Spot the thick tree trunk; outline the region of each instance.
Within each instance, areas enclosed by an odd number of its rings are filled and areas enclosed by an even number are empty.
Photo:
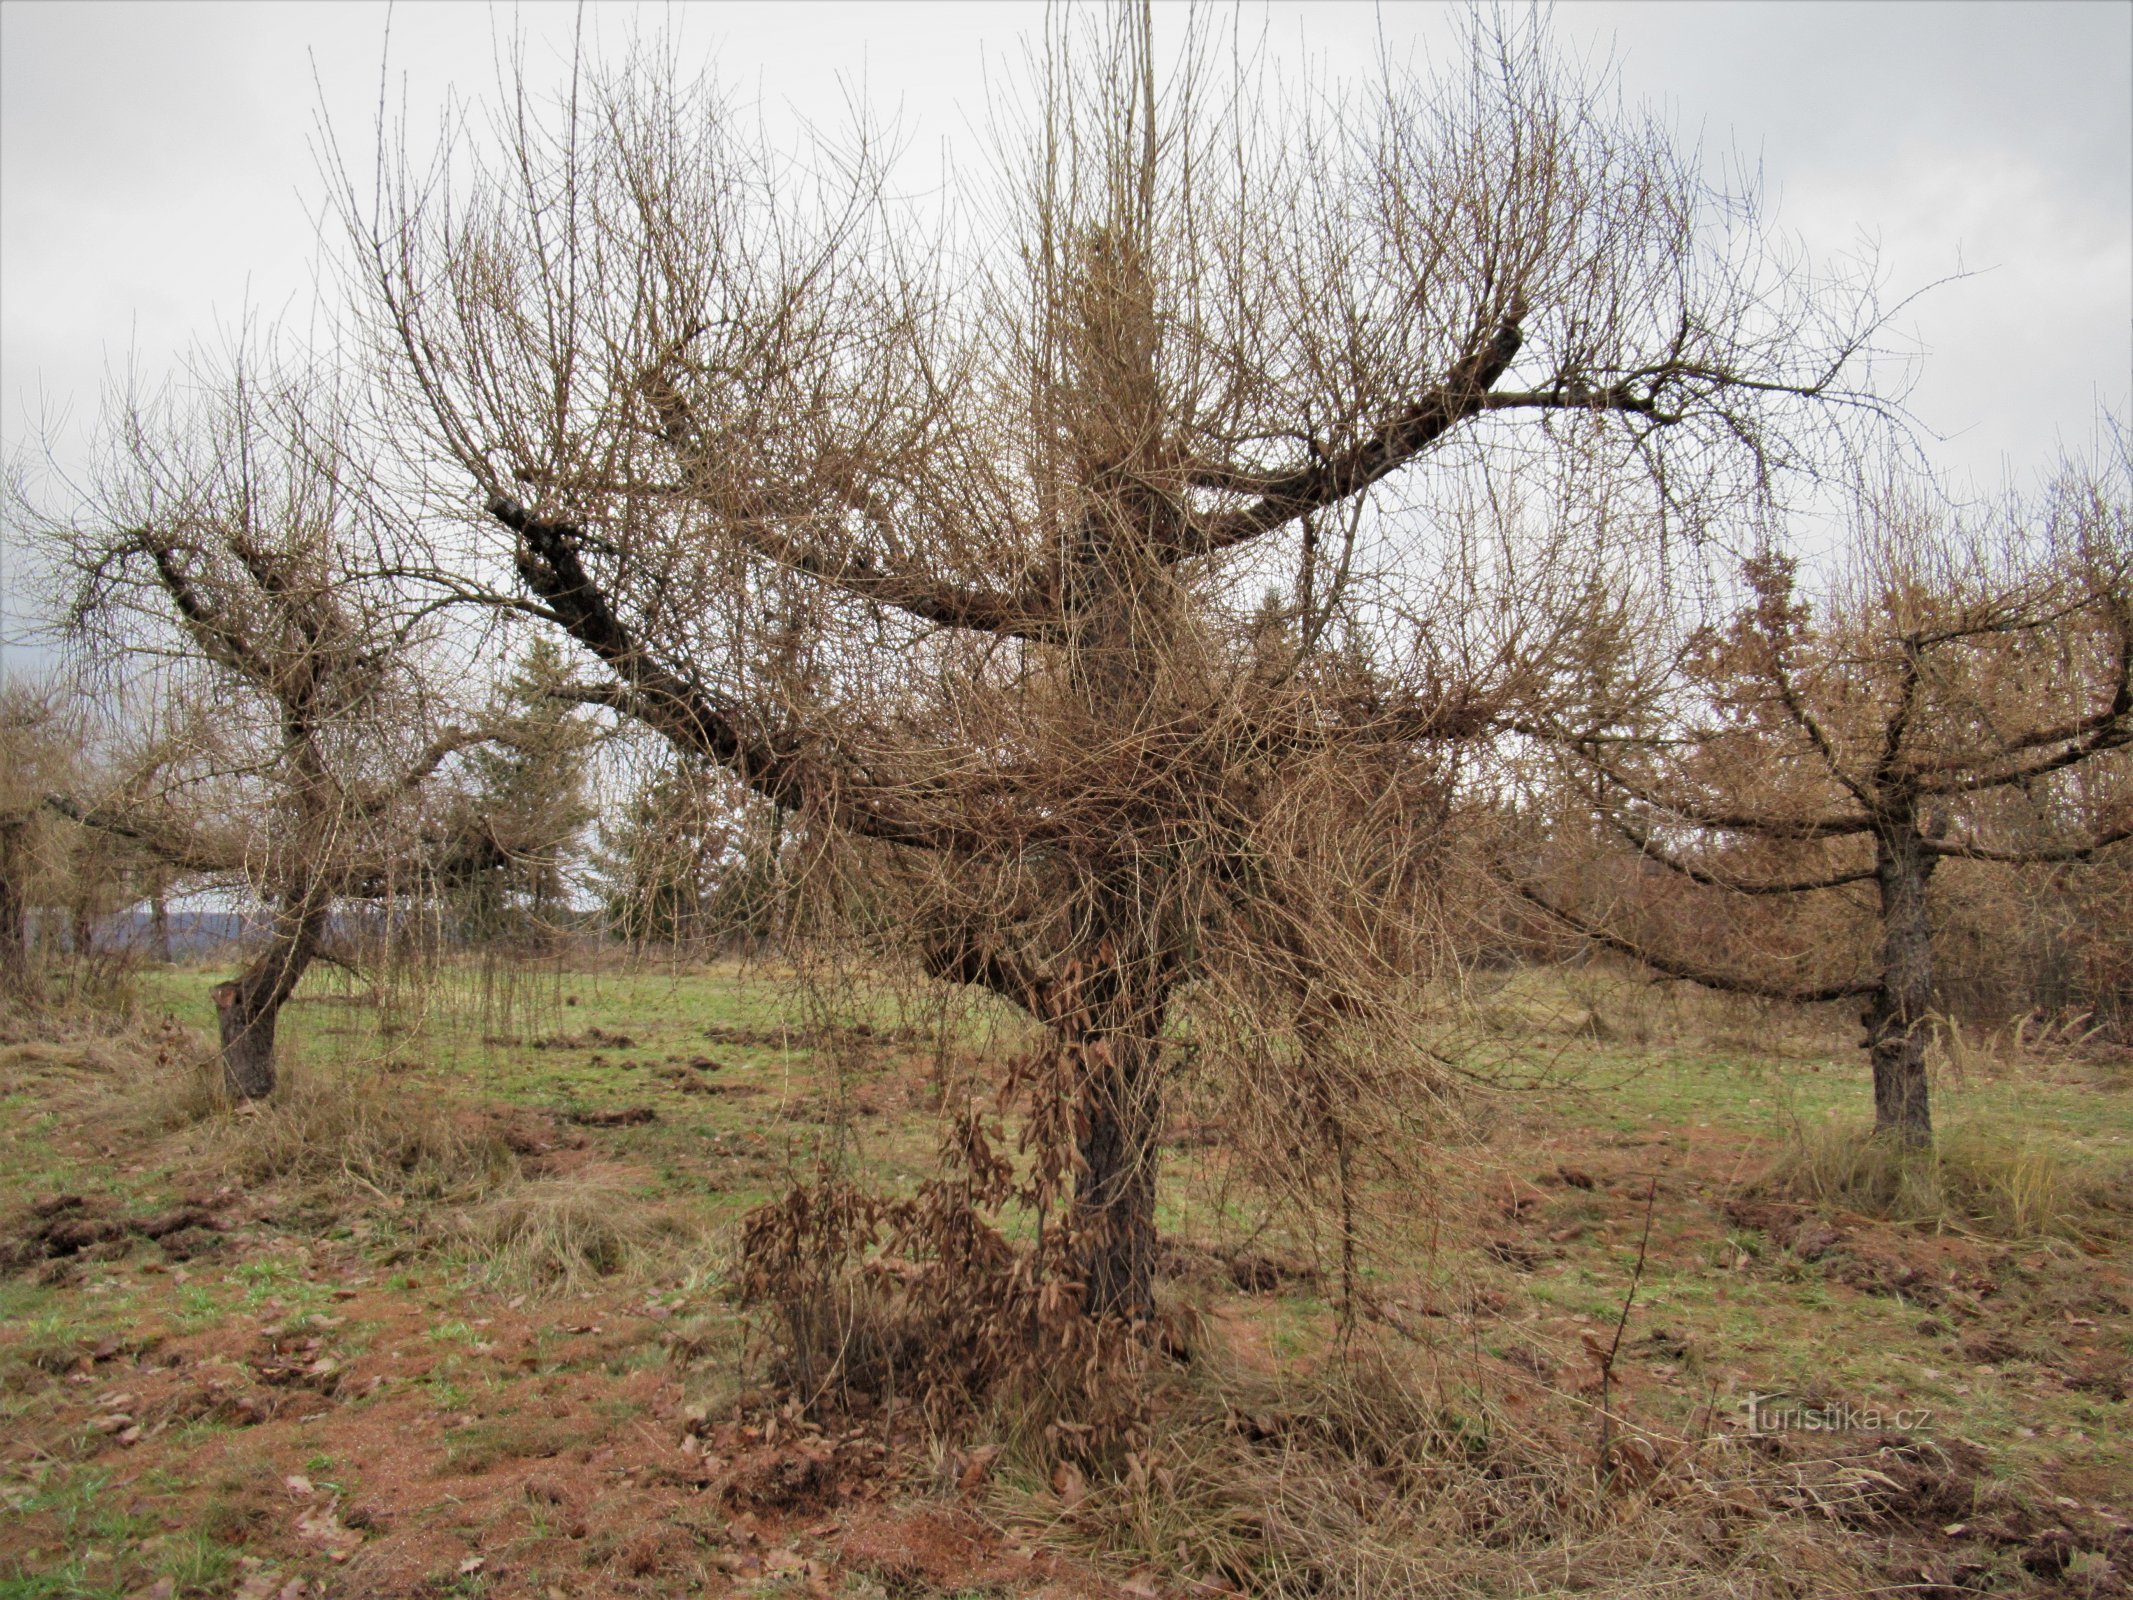
[[[159,887],[150,897],[150,922],[151,948],[157,960],[167,966],[173,961],[173,952],[166,896]]]
[[[270,1097],[276,1085],[275,1039],[279,1013],[314,957],[327,920],[323,908],[288,914],[278,921],[273,940],[237,979],[217,985],[212,994],[218,1017],[222,1059],[229,1092],[240,1101]]]
[[[1090,1314],[1145,1326],[1152,1323],[1154,1269],[1157,1251],[1155,1208],[1160,1122],[1160,1077],[1157,1056],[1162,1007],[1159,1002],[1129,1009],[1083,1039],[1089,1065],[1079,1109],[1077,1186],[1074,1201],[1077,1271],[1084,1285],[1084,1306]]]
[[[1928,851],[1911,818],[1905,815],[1876,835],[1876,868],[1882,912],[1879,986],[1863,1014],[1874,1085],[1877,1135],[1911,1147],[1927,1147],[1932,1140],[1925,1053],[1934,977],[1928,883],[1938,858]]]

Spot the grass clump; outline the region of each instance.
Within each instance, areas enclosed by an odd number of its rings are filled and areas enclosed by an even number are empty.
[[[1766,1518],[1763,1492],[1720,1447],[1633,1433],[1620,1441],[1616,1471],[1597,1470],[1589,1410],[1567,1401],[1522,1414],[1471,1385],[1448,1389],[1421,1352],[1361,1340],[1311,1372],[1238,1373],[1204,1358],[1161,1379],[1143,1434],[1111,1459],[1090,1460],[1056,1427],[1038,1433],[1001,1414],[1005,1444],[995,1508],[1105,1567],[1138,1569],[1194,1587],[1283,1599],[1536,1593],[1535,1576],[1546,1572],[1562,1590],[1615,1594],[1782,1595],[1858,1592],[1862,1577],[1839,1547],[1814,1541],[1811,1529]]]
[[[453,1217],[445,1227],[450,1247],[462,1253],[492,1283],[533,1291],[575,1292],[599,1282],[655,1273],[671,1266],[700,1240],[697,1232],[664,1208],[650,1205],[610,1175],[594,1172],[513,1182]]]
[[[480,1474],[511,1460],[544,1459],[597,1445],[605,1430],[602,1424],[563,1417],[512,1415],[474,1420],[448,1433],[438,1474]]]
[[[2115,1196],[2124,1193],[2124,1174],[2116,1184],[2082,1171],[2054,1146],[2031,1137],[2006,1137],[1969,1126],[1943,1131],[1930,1146],[1917,1149],[1868,1132],[1837,1128],[1797,1129],[1763,1185],[1769,1192],[1810,1204],[1839,1207],[1896,1222],[2008,1240],[2089,1238],[2108,1226]]]
[[[472,1201],[511,1180],[517,1165],[501,1135],[483,1120],[457,1117],[449,1103],[383,1083],[357,1065],[317,1070],[286,1061],[273,1099],[249,1103],[200,1125],[210,1151],[233,1176],[254,1184],[278,1178],[296,1178],[350,1187],[389,1201]]]

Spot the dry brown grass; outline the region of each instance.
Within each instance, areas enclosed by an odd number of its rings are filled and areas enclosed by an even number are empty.
[[[195,1063],[213,1048],[195,1031],[168,1019],[149,1021],[130,1009],[112,1014],[50,1006],[0,1005],[0,1093],[33,1092],[41,1105],[63,1120],[130,1143],[153,1137],[194,1118],[188,1107],[198,1095],[191,1084]]]
[[[1522,975],[1531,1020],[1574,1032],[1601,1044],[1653,1046],[1718,1053],[1749,1052],[1761,1055],[1822,1054],[1856,1045],[1855,1029],[1837,1006],[1804,1007],[1718,991],[1662,977],[1617,957],[1599,956],[1578,965],[1536,969]],[[1545,1015],[1550,999],[1556,1008],[1554,1016]]]
[[[1627,1430],[1609,1474],[1598,1471],[1590,1408],[1566,1397],[1516,1408],[1434,1374],[1423,1351],[1362,1341],[1315,1371],[1269,1376],[1227,1370],[1207,1352],[1160,1383],[1145,1436],[1100,1464],[1076,1458],[1072,1433],[1026,1427],[1011,1405],[996,1414],[1006,1447],[993,1509],[1003,1518],[1104,1565],[1189,1586],[1276,1597],[1512,1595],[1586,1591],[1614,1596],[1805,1596],[1872,1592],[1876,1546],[1838,1533],[1898,1518],[1873,1461],[1776,1462],[1721,1436],[1692,1441]]]
[[[453,1256],[490,1283],[533,1291],[570,1291],[682,1267],[706,1249],[703,1230],[633,1191],[625,1173],[598,1168],[563,1176],[526,1178],[497,1120],[368,1062],[312,1063],[287,1046],[280,1052],[279,1085],[271,1100],[236,1103],[229,1097],[213,1042],[196,1030],[166,1021],[151,1026],[125,1025],[0,1045],[0,1090],[31,1089],[67,1122],[133,1150],[147,1150],[252,1190],[285,1181],[331,1205],[378,1210],[409,1221],[409,1242]]]
[[[1915,1151],[1863,1132],[1838,1128],[1799,1128],[1760,1186],[1764,1191],[1809,1204],[1840,1207],[1896,1222],[2008,1240],[2087,1238],[2111,1228],[2133,1183],[2133,1174],[2084,1172],[2044,1141],[1961,1126],[1942,1130],[1930,1148]]]
[[[2064,1072],[2106,1066],[2123,1055],[2091,1013],[2084,1011],[2050,1017],[2036,1008],[1993,1025],[1965,1021],[1949,1013],[1933,1016],[1926,1061],[1937,1082],[1988,1082],[2046,1071]]]
[[[195,1118],[180,1139],[232,1177],[252,1185],[285,1178],[361,1193],[385,1202],[434,1201],[465,1203],[478,1200],[514,1176],[517,1164],[499,1132],[484,1119],[462,1117],[448,1099],[386,1080],[378,1070],[360,1065],[315,1067],[284,1057],[280,1084],[272,1100],[230,1106],[215,1071],[198,1067],[167,1090],[170,1110]]]
[[[669,1271],[706,1247],[702,1230],[632,1190],[622,1173],[591,1168],[566,1177],[545,1177],[507,1182],[481,1201],[442,1218],[436,1231],[445,1248],[463,1256],[490,1283],[531,1291],[575,1292],[595,1285]]]
[[[70,1027],[49,1015],[39,1019],[44,1037],[0,1046],[0,1087],[31,1088],[61,1121],[114,1147],[156,1152],[158,1156],[252,1188],[282,1179],[397,1206],[413,1201],[476,1201],[516,1175],[516,1161],[496,1126],[437,1093],[390,1079],[383,1069],[365,1062],[315,1064],[284,1048],[280,1084],[272,1100],[234,1104],[228,1095],[214,1045],[203,1033],[166,1018],[151,1023],[134,1017]]]

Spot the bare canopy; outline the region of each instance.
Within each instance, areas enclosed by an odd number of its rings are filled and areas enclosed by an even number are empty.
[[[1015,101],[996,106],[989,165],[915,201],[900,196],[877,141],[773,151],[721,97],[653,53],[580,72],[553,101],[520,76],[489,129],[422,160],[389,144],[375,201],[344,191],[406,449],[440,451],[496,534],[410,562],[449,595],[538,617],[578,642],[597,697],[790,811],[821,859],[862,851],[904,952],[934,976],[996,990],[1047,1024],[1072,1067],[1070,1267],[1090,1312],[1139,1320],[1149,1308],[1164,1019],[1187,988],[1218,988],[1316,1060],[1332,1033],[1384,1012],[1417,971],[1431,850],[1459,745],[1556,681],[1590,577],[1620,552],[1586,487],[1603,479],[1681,532],[1769,485],[1868,389],[1872,284],[1821,277],[1776,250],[1749,197],[1716,192],[1661,127],[1555,59],[1538,20],[1471,29],[1465,53],[1427,80],[1389,69],[1367,92],[1279,94],[1196,17],[1166,73],[1147,6],[1058,21]],[[1511,494],[1513,472],[1550,517],[1518,561],[1432,513]],[[1305,1092],[1310,1136],[1343,1139],[1337,1094]]]
[[[451,845],[426,804],[431,781],[457,752],[493,734],[478,721],[455,722],[431,672],[440,621],[434,599],[395,582],[375,558],[382,523],[392,520],[381,474],[353,437],[347,391],[321,366],[279,361],[265,342],[224,362],[197,362],[185,385],[117,397],[108,409],[94,477],[75,486],[78,505],[56,510],[17,485],[14,498],[59,570],[78,666],[128,697],[142,739],[127,782],[95,793],[51,792],[46,804],[198,885],[216,885],[264,908],[267,932],[240,975],[214,989],[226,1080],[232,1095],[249,1100],[274,1091],[276,1020],[306,971],[326,951],[334,912],[348,901],[426,894],[426,875]]]

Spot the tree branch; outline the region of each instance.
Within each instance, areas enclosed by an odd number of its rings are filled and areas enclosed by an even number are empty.
[[[491,515],[521,536],[516,562],[523,581],[550,606],[571,636],[610,667],[626,695],[629,714],[684,748],[695,750],[728,769],[752,791],[795,810],[811,802],[823,807],[836,824],[864,837],[926,849],[977,853],[1000,842],[947,823],[913,818],[890,807],[878,788],[852,782],[853,775],[825,769],[820,754],[780,747],[745,733],[730,713],[661,663],[632,637],[582,563],[577,548],[582,535],[574,525],[542,520],[511,500],[495,495],[487,505]]]
[[[1996,849],[1962,841],[1948,842],[1927,838],[1922,841],[1927,851],[1941,857],[2021,865],[2036,865],[2087,861],[2109,846],[2133,837],[2133,821],[2116,827],[2085,843],[2059,847],[2031,849]]]
[[[1723,973],[1677,957],[1668,956],[1600,926],[1557,905],[1520,880],[1499,874],[1517,894],[1574,932],[1635,959],[1661,973],[1717,990],[1803,1004],[1826,1002],[1873,993],[1880,985],[1871,979],[1814,988],[1789,989],[1741,975]]]
[[[1508,369],[1524,340],[1520,327],[1526,308],[1520,300],[1483,345],[1455,366],[1443,384],[1352,450],[1281,474],[1256,479],[1260,496],[1254,504],[1220,516],[1187,519],[1178,533],[1172,560],[1206,555],[1252,539],[1354,495],[1407,463],[1462,421],[1484,409],[1488,390]],[[1256,481],[1254,475],[1231,480],[1239,483]],[[1204,469],[1198,481],[1213,481]]]
[[[1967,792],[2019,783],[2076,764],[2096,754],[2133,742],[2133,600],[2119,593],[2108,604],[2117,635],[2115,670],[2109,699],[2100,710],[2052,726],[2005,738],[1991,757],[1951,757],[1936,761],[1907,764],[1906,775],[1915,779],[1968,770],[1969,776],[1936,783],[1916,783],[1916,791],[1927,794]],[[2043,760],[1994,773],[1977,773],[1975,769],[1985,761],[1996,761],[2056,744],[2068,746]]]
[[[239,870],[244,864],[240,854],[219,854],[202,848],[198,840],[176,838],[98,806],[85,806],[68,795],[53,793],[43,797],[46,808],[83,827],[133,843],[166,866],[187,872],[227,872]]]
[[[1913,792],[1920,795],[1942,795],[1977,792],[2020,784],[2078,764],[2091,757],[2133,743],[2133,718],[2118,716],[2097,726],[2094,732],[2041,759],[2001,771],[1955,777],[1939,782],[1912,784]],[[1954,766],[1952,761],[1942,769]]]
[[[262,688],[271,688],[272,675],[242,633],[221,619],[215,606],[201,595],[193,581],[178,562],[176,546],[144,527],[129,532],[127,549],[147,555],[155,566],[157,577],[188,632],[210,660],[224,666]]]
[[[1649,834],[1610,810],[1603,813],[1606,822],[1636,847],[1640,854],[1662,866],[1700,884],[1747,896],[1763,896],[1822,891],[1873,878],[1876,870],[1867,867],[1809,879],[1750,881],[1730,879],[1697,867],[1668,854]]]
[[[759,495],[756,503],[719,522],[757,554],[789,570],[822,581],[866,602],[884,605],[940,626],[989,632],[1008,637],[1037,638],[1058,633],[1058,618],[1045,611],[1041,596],[1028,592],[1018,595],[966,587],[905,569],[880,567],[863,554],[837,555],[794,537],[777,526],[780,516],[806,513],[806,506],[782,507]],[[648,394],[668,440],[688,468],[716,481],[702,466],[708,453],[687,402],[672,386],[661,381]],[[837,492],[846,507],[879,526],[887,518],[865,489],[846,483]],[[689,492],[686,483],[675,492]]]
[[[1873,819],[1865,816],[1830,816],[1791,818],[1707,809],[1695,802],[1667,796],[1640,783],[1618,770],[1599,754],[1596,740],[1588,736],[1567,736],[1533,723],[1520,721],[1509,724],[1510,730],[1569,750],[1606,781],[1631,798],[1692,826],[1753,834],[1776,840],[1803,841],[1851,836],[1873,831]]]
[[[494,740],[502,740],[508,737],[508,729],[485,726],[468,729],[449,729],[430,743],[397,781],[373,790],[357,804],[356,809],[361,815],[374,816],[395,798],[417,789],[433,775],[446,759],[461,750]]]

